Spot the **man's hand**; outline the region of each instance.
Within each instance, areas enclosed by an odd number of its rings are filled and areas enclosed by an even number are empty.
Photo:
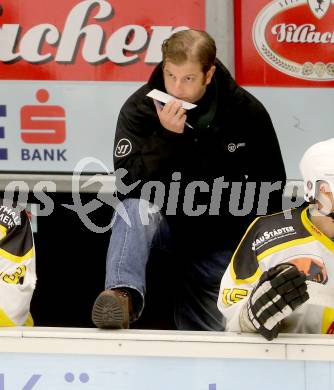
[[[294,265],[286,263],[282,263],[270,269],[262,274],[258,284],[253,291],[247,303],[244,314],[247,314],[250,321],[256,330],[258,332],[268,340],[271,340],[278,336],[281,321],[287,317],[298,307],[310,298],[307,292],[306,277],[304,273],[299,271]]]
[[[183,133],[186,119],[186,110],[182,108],[182,103],[176,100],[172,100],[167,103],[163,106],[158,102],[154,100],[155,105],[159,119],[163,127],[170,131],[177,133]]]

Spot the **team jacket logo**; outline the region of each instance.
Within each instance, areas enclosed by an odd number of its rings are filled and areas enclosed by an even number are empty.
[[[228,151],[232,153],[236,151],[237,149],[241,147],[245,147],[247,145],[244,143],[239,143],[237,144],[233,143],[229,143],[227,147]]]
[[[115,156],[118,157],[123,157],[127,155],[131,152],[132,148],[132,146],[131,142],[127,139],[124,138],[119,140],[115,149]]]
[[[334,45],[334,31],[332,22],[334,14],[333,0],[274,0],[261,10],[256,19],[253,26],[253,41],[258,52],[266,62],[281,72],[293,77],[313,81],[334,81],[334,62],[332,52]],[[328,45],[332,45],[330,51]]]

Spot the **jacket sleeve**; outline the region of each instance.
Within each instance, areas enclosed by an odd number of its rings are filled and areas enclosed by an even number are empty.
[[[30,313],[30,304],[35,286],[36,282],[35,259],[35,252],[33,238],[29,218],[24,210],[19,211],[18,208],[4,208],[1,206],[0,217],[1,215],[0,230],[0,326],[11,326],[34,325]]]
[[[282,198],[286,181],[286,174],[283,160],[278,139],[271,119],[265,107],[258,101],[251,103],[252,120],[251,129],[254,133],[252,137],[253,142],[252,149],[254,152],[252,157],[254,160],[253,166],[257,168],[257,172],[252,173],[253,178],[248,179],[260,182],[259,194],[263,197],[259,199],[259,202],[266,202],[265,196],[265,191],[260,192],[261,186],[263,191],[265,188],[264,182],[271,183],[273,190],[270,194],[268,202],[268,207],[265,214],[271,214],[277,212],[282,211]]]
[[[224,274],[221,282],[217,305],[226,320],[226,331],[237,332],[241,332],[240,321],[240,314],[245,305],[254,287],[257,283],[262,273],[257,258],[256,251],[252,251],[252,243],[254,239],[258,217],[249,227],[236,250],[227,269]]]
[[[132,183],[138,180],[144,181],[163,179],[167,175],[173,171],[173,166],[177,166],[178,157],[182,148],[183,140],[184,136],[167,130],[162,127],[160,123],[152,101],[147,102],[145,97],[141,97],[142,101],[136,102],[130,98],[122,108],[120,112],[117,124],[114,147],[114,163],[115,169],[124,168],[127,170],[126,183]]]
[[[259,155],[263,163],[261,171],[264,178],[275,180],[286,180],[286,174],[283,160],[277,136],[271,118],[263,105],[260,102],[257,110],[254,110],[254,126],[259,129],[259,133],[255,139],[258,144],[261,151]]]

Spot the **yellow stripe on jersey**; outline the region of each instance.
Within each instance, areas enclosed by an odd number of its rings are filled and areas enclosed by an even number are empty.
[[[7,315],[0,307],[0,326],[3,327],[9,327],[16,326],[16,325]]]
[[[255,283],[261,276],[263,272],[262,271],[259,267],[258,267],[255,273],[251,276],[247,278],[243,279],[237,279],[231,267],[231,269],[232,277],[235,283],[238,284],[245,284],[243,283],[250,284]]]
[[[7,228],[5,226],[1,225],[0,226],[0,240],[1,240],[6,237],[7,233]]]
[[[259,219],[261,217],[257,217],[249,226],[242,238],[237,248],[232,257],[231,262],[230,270],[232,279],[233,279],[236,284],[251,283],[252,283],[259,279],[262,274],[262,271],[258,268],[256,272],[253,275],[246,279],[238,279],[235,272],[234,267],[234,261],[235,257],[239,250],[248,233]]]
[[[301,214],[301,218],[302,222],[305,227],[315,239],[319,241],[326,247],[333,252],[334,252],[334,242],[319,230],[310,220],[307,215],[307,211],[309,207],[305,209],[304,209]]]
[[[24,322],[24,326],[30,326],[30,327],[34,326],[34,322],[32,317],[30,313],[29,313],[25,323]]]
[[[10,319],[7,315],[4,310],[0,309],[0,327],[11,327],[18,326],[18,324],[17,324]],[[26,320],[24,324],[24,326],[28,326],[32,327],[34,326],[34,322],[32,317],[30,313],[29,313]]]
[[[0,249],[0,257],[2,257],[15,263],[20,263],[25,260],[32,258],[34,254],[34,251],[32,247],[26,254],[22,256],[17,256],[10,253],[2,249]]]
[[[321,333],[324,334],[333,334],[334,332],[334,309],[329,307],[325,307],[323,313],[323,317]]]
[[[299,245],[308,243],[317,240],[313,236],[300,239],[293,240],[285,243],[280,244],[261,253],[261,254],[257,256],[258,261],[264,260],[263,259],[267,256],[285,249]]]

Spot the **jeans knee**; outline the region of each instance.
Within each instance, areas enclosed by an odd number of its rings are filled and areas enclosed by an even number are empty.
[[[123,205],[129,214],[135,213],[139,208],[139,203],[140,199],[132,198],[127,198],[122,201],[122,203]]]
[[[159,207],[143,199],[128,198],[123,201],[123,205],[126,211],[131,222],[137,226],[158,225],[162,218]]]

